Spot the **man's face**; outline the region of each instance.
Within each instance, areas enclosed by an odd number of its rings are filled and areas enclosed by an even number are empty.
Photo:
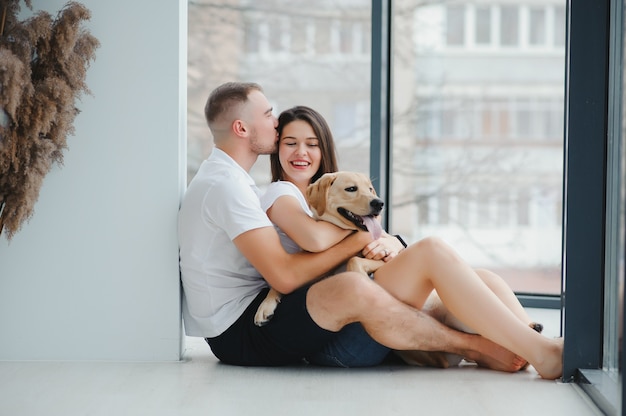
[[[249,101],[248,106],[249,111],[248,124],[250,131],[250,142],[251,150],[259,155],[266,154],[271,154],[275,152],[277,147],[278,135],[276,128],[278,124],[278,119],[274,116],[272,107],[263,93],[254,89],[248,96]]]

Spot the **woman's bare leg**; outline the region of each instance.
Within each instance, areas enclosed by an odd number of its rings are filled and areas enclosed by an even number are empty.
[[[508,284],[498,275],[486,269],[475,269],[475,271],[481,279],[502,302],[510,310],[525,324],[529,325],[533,323],[530,317],[517,298],[515,294]],[[465,325],[457,318],[452,315],[442,303],[436,291],[433,291],[428,298],[423,307],[424,311],[429,313],[430,315],[452,327],[463,330],[467,332],[475,332]]]
[[[524,323],[528,325],[532,322],[532,320],[523,307],[508,284],[497,274],[485,269],[475,269],[475,271],[483,281],[510,310]]]
[[[500,276],[486,269],[475,269],[475,271],[483,281],[496,295],[523,323],[527,324],[540,333],[543,326],[531,321],[530,317],[519,301],[510,287]],[[475,333],[474,330],[466,325],[451,313],[442,302],[435,289],[433,290],[422,308],[423,311],[446,325],[459,330],[470,333]],[[455,365],[463,358],[452,354],[447,354],[448,362],[451,365]],[[477,361],[478,366],[489,366],[489,363]],[[528,364],[527,362],[522,368],[526,368]]]
[[[447,244],[436,238],[427,238],[405,249],[390,262],[381,267],[375,274],[375,281],[397,298],[418,309],[422,308],[431,291],[435,289],[445,305],[452,314],[480,334],[526,359],[533,365],[539,374],[546,378],[555,378],[562,373],[562,340],[549,339],[532,330],[522,319],[499,298],[472,268],[463,261]]]

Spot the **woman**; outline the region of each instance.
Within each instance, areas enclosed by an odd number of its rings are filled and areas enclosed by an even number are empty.
[[[367,245],[362,253],[366,258],[382,259],[387,263],[374,273],[374,280],[397,298],[418,309],[423,309],[427,303],[440,312],[443,306],[438,301],[432,302],[433,294],[440,296],[444,305],[455,315],[462,317],[461,321],[486,337],[524,358],[533,356],[545,375],[561,374],[562,339],[552,340],[540,335],[529,327],[531,320],[507,284],[498,276],[486,270],[473,270],[439,239],[427,238],[406,248],[397,238],[384,233],[382,237]],[[278,128],[279,138],[278,152],[271,156],[272,183],[261,201],[263,207],[278,230],[284,246],[290,250],[322,251],[331,247],[351,233],[331,224],[313,219],[303,196],[308,185],[325,173],[338,171],[332,135],[323,117],[308,107],[299,106],[285,111],[280,115]],[[385,358],[383,353],[370,355],[371,362],[355,362],[359,365],[373,365]],[[545,365],[542,358],[545,354],[552,363]],[[349,339],[348,345],[355,344],[354,339]],[[360,339],[362,334],[358,333],[352,336]],[[338,339],[344,337],[341,331]]]

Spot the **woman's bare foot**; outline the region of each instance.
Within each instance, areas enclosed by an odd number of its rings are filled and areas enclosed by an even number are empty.
[[[542,333],[543,329],[543,325],[540,323],[534,322],[530,322],[529,325],[529,327],[539,333]],[[522,366],[520,370],[524,370],[531,364],[526,361],[526,363]]]
[[[548,339],[548,345],[540,361],[536,363],[531,363],[537,372],[542,378],[552,380],[559,378],[562,374],[563,368],[563,364],[562,359],[564,342],[562,337],[560,338]]]

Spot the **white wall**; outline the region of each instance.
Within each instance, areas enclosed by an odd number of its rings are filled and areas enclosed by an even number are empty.
[[[185,181],[186,47],[186,0],[155,2],[147,0],[81,0],[93,14],[86,26],[102,43],[88,72],[87,83],[95,96],[84,96],[78,106],[81,111],[75,122],[76,134],[68,138],[69,147],[63,167],[55,166],[45,179],[33,217],[9,243],[4,236],[0,237],[0,360],[176,360],[180,359],[181,331],[176,216]],[[63,0],[33,0],[33,10],[46,10],[55,15],[67,1]],[[21,2],[24,15],[29,15],[27,7]]]

